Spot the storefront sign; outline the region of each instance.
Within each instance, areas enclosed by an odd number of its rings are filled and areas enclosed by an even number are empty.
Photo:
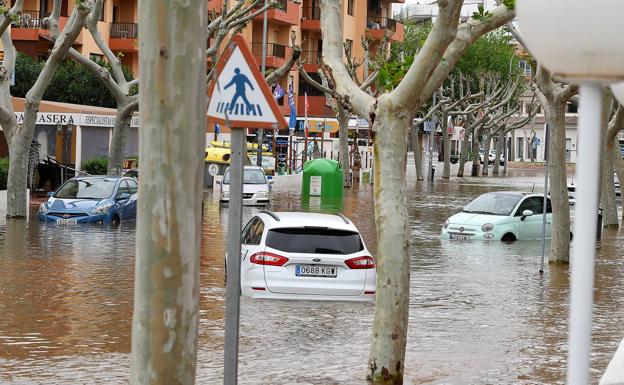
[[[41,112],[37,114],[36,125],[66,125],[68,124],[86,126],[107,127],[114,127],[116,119],[114,115],[79,114],[69,113],[41,113]],[[130,123],[130,127],[138,127],[140,123],[140,118],[137,116],[133,116]],[[24,112],[19,112],[15,114],[18,125],[24,122]]]

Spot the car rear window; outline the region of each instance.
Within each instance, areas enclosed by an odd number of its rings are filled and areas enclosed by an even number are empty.
[[[279,228],[268,231],[266,241],[267,246],[284,252],[307,253],[336,254],[352,254],[363,250],[364,248],[360,235],[356,232],[342,230],[321,228]]]

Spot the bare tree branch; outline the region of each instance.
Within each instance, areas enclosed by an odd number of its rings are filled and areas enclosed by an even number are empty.
[[[4,34],[8,27],[11,23],[14,18],[19,16],[19,13],[22,9],[24,0],[17,0],[13,6],[13,7],[8,10],[4,15],[0,15],[0,35]]]

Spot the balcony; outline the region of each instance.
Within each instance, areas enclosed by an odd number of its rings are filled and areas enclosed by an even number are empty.
[[[138,46],[137,40],[138,36],[138,24],[134,23],[111,23],[110,26],[110,42],[109,40],[110,49],[114,51],[125,52],[138,52]]]
[[[34,10],[22,10],[17,19],[11,23],[12,28],[11,35],[12,40],[16,42],[31,41],[39,41],[41,37],[45,37],[49,35],[49,22],[45,18],[48,16],[46,12]],[[61,29],[63,29],[69,18],[62,15],[59,19],[59,25]],[[81,44],[81,39],[80,37],[76,40],[75,44]],[[18,51],[22,48],[18,47]]]
[[[302,11],[301,28],[303,30],[309,30],[320,31],[320,7],[303,7]]]
[[[290,54],[290,47],[285,46],[280,44],[272,43],[267,43],[266,56],[266,67],[275,68],[279,67],[286,63],[288,55]],[[252,53],[255,57],[256,61],[261,65],[262,57],[262,43],[258,42],[254,42],[252,45]]]
[[[267,10],[267,17],[268,21],[276,24],[292,26],[299,24],[299,9],[300,5],[288,0],[272,0],[279,5],[275,8],[271,8]],[[260,14],[255,17],[255,20],[263,20],[265,14]],[[264,2],[261,2],[256,8],[261,8]]]
[[[309,73],[315,73],[318,71],[318,67],[323,52],[315,51],[302,51],[301,58],[304,64],[304,70]]]
[[[367,20],[366,36],[374,40],[382,40],[387,33],[391,42],[403,42],[404,38],[404,24],[396,20],[385,17],[369,17]]]

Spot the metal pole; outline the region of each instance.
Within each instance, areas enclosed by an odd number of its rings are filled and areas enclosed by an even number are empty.
[[[579,131],[577,170],[577,187],[576,214],[574,226],[575,233],[574,249],[571,261],[571,290],[569,352],[567,372],[567,384],[572,385],[589,385],[593,296],[594,268],[598,206],[601,145],[601,137],[600,133],[602,93],[600,84],[589,84],[580,85],[579,121],[578,126]]]
[[[505,155],[504,164],[504,168],[503,172],[505,176],[507,172],[508,161],[511,155],[510,146],[511,138],[506,135],[505,136],[505,146],[504,151]]]
[[[545,170],[544,197],[543,202],[542,241],[542,246],[541,261],[539,273],[543,273],[544,271],[545,254],[546,240],[546,228],[547,206],[547,199],[549,176],[548,148],[549,144],[549,128],[547,122],[544,126],[544,132],[545,150],[544,152]]]
[[[265,77],[266,61],[267,39],[268,22],[267,15],[268,8],[263,14],[263,24],[262,47],[262,53],[261,68],[262,76]],[[257,166],[262,166],[262,154],[263,130],[261,127],[257,132],[257,146],[258,144],[257,153],[257,157],[256,161]],[[269,4],[269,0],[264,0],[265,7]]]
[[[239,327],[240,305],[240,274],[242,211],[243,174],[243,157],[246,152],[245,130],[241,129],[232,129],[231,140],[230,194],[228,216],[228,243],[226,266],[227,281],[226,286],[226,311],[224,349],[224,385],[237,385]]]
[[[435,129],[436,124],[435,123],[435,118],[433,113],[432,116],[432,123],[430,127],[430,130],[428,140],[428,144],[429,164],[429,168],[428,166],[429,172],[428,176],[429,181],[433,181],[434,179],[433,173],[432,152],[432,139],[433,133]],[[434,108],[436,104],[436,93],[434,93],[433,96],[433,101],[432,108]]]

